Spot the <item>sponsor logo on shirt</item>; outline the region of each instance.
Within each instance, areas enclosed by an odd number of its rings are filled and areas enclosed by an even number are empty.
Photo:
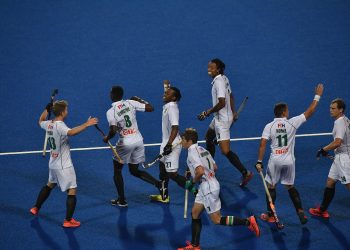
[[[288,152],[288,148],[284,148],[286,149],[277,149],[275,150],[275,154],[284,154]]]
[[[279,128],[285,128],[285,124],[283,123],[278,123],[277,126]]]
[[[135,134],[137,133],[136,129],[132,128],[134,129],[124,129],[121,131],[121,135],[124,136]]]

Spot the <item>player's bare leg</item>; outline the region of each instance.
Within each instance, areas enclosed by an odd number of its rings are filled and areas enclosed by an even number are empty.
[[[242,180],[240,184],[241,188],[242,187],[246,186],[251,179],[253,175],[253,173],[247,170],[241,162],[237,154],[230,150],[230,140],[222,140],[224,141],[219,141],[219,144],[222,154],[226,156],[226,157],[234,167],[241,172],[242,176]]]
[[[329,218],[329,214],[327,210],[334,196],[335,192],[335,186],[337,182],[338,181],[328,177],[327,180],[326,184],[326,188],[324,190],[323,200],[320,207],[310,208],[309,211],[311,215],[318,216],[325,218]],[[347,184],[349,189],[350,189],[350,185],[348,184]]]
[[[296,188],[292,185],[285,185],[285,186],[287,189],[290,197],[293,203],[300,221],[302,225],[303,224],[306,224],[307,222],[308,221],[306,216],[305,215],[303,207],[302,209],[302,204],[299,193],[298,192]]]
[[[214,141],[216,137],[215,130],[209,128],[207,131],[206,135],[205,139],[206,137],[206,148],[212,156],[214,159],[215,153],[215,145]]]
[[[48,182],[46,186],[45,184],[44,188],[43,186],[39,193],[34,207],[31,208],[30,211],[33,215],[37,215],[41,207],[46,200],[49,196],[51,192],[51,191],[56,185],[57,184],[53,183]]]
[[[125,198],[124,189],[124,183],[122,173],[123,164],[122,164],[115,160],[113,160],[114,170],[114,175],[113,177],[114,183],[118,193],[118,198],[116,199],[112,199],[111,202],[112,205],[117,205],[121,207],[125,207],[128,205]]]

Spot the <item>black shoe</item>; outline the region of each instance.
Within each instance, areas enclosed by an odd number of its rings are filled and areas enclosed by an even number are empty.
[[[298,216],[301,223],[301,224],[305,224],[309,221],[308,220],[305,214],[303,213],[305,212],[298,212]]]
[[[126,200],[122,200],[119,198],[117,199],[112,199],[111,201],[111,205],[115,206],[116,205],[120,206],[121,207],[126,207],[128,206],[128,202],[127,204]]]

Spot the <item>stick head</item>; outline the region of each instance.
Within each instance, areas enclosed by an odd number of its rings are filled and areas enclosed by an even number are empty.
[[[170,86],[170,81],[169,80],[165,80],[163,81],[164,93],[169,89],[171,85]]]

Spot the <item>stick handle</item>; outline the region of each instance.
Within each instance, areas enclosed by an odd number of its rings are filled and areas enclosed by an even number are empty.
[[[270,204],[273,203],[272,200],[271,196],[266,183],[263,175],[262,171],[259,171],[259,173],[262,179],[264,185],[265,191],[266,193]]]
[[[46,155],[47,144],[48,136],[46,130],[45,132],[45,136],[43,149],[42,156],[45,157]]]
[[[113,154],[119,163],[120,162],[122,165],[123,163],[123,162],[121,158],[114,147],[109,140],[107,142],[109,146],[112,151]],[[98,125],[96,125],[98,124],[94,125],[96,129],[100,132],[103,137],[106,136],[104,132],[100,129]]]
[[[185,196],[184,207],[184,219],[187,219],[188,202],[188,194],[189,192],[186,188],[185,192]]]

